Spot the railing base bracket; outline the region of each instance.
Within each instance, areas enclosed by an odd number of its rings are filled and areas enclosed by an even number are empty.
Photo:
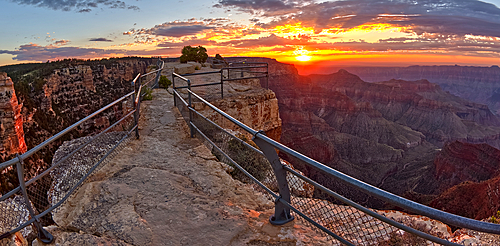
[[[41,228],[38,233],[37,237],[41,242],[45,244],[49,244],[53,242],[54,238],[49,232],[42,228]]]
[[[269,220],[272,225],[283,225],[294,220],[294,217],[291,215],[290,214],[288,218],[285,217],[284,219],[276,219],[275,215],[271,215],[273,216],[270,216]]]

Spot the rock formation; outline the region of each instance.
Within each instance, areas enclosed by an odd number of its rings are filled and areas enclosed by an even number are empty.
[[[495,114],[500,114],[500,98],[499,94],[500,82],[500,69],[498,66],[484,67],[462,66],[411,66],[407,67],[349,67],[343,68],[348,71],[359,76],[363,80],[367,82],[374,82],[385,81],[393,79],[414,80],[426,79],[432,83],[438,84],[444,91],[448,91],[452,94],[474,102],[487,105]],[[341,68],[327,68],[320,73],[331,73],[336,71]]]
[[[428,202],[442,190],[441,185],[450,187],[446,180],[436,175],[435,156],[446,142],[457,140],[472,143],[486,143],[496,147],[500,146],[500,120],[484,105],[471,102],[446,92],[438,85],[422,79],[412,81],[392,80],[376,83],[368,83],[346,70],[327,75],[300,76],[293,65],[283,64],[271,59],[255,58],[244,58],[249,62],[257,61],[269,63],[269,86],[277,95],[283,126],[282,143],[300,152],[347,174],[400,195],[405,195],[422,202]],[[283,157],[306,174],[330,184],[330,187],[350,195],[355,200],[366,201],[367,197],[357,197],[358,192],[344,186],[322,174],[281,153]],[[322,197],[318,192],[315,196]],[[375,202],[370,205],[378,206]]]
[[[0,162],[1,162],[18,153],[23,154],[27,149],[24,138],[23,123],[23,118],[21,114],[21,109],[23,105],[18,103],[12,80],[8,77],[6,73],[0,73],[0,150]]]

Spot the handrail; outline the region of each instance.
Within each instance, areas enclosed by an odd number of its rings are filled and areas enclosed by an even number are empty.
[[[376,197],[390,203],[415,213],[429,217],[454,226],[467,228],[483,232],[500,234],[500,224],[495,224],[476,220],[445,212],[437,209],[420,204],[378,188],[331,168],[317,161],[289,148],[258,132],[255,137],[259,138],[270,144],[277,149],[291,155],[324,172],[331,175],[352,186],[358,188],[365,193]]]
[[[134,93],[135,92],[131,92],[104,107],[96,111],[90,115],[82,119],[70,126],[38,145],[28,151],[20,156],[23,161],[28,158],[38,151],[67,133],[80,125],[86,121],[94,117],[109,108],[120,102]],[[14,158],[10,160],[0,164],[0,169],[2,169],[17,163],[18,158]]]
[[[196,98],[213,110],[258,139],[260,139],[282,152],[290,155],[325,173],[334,177],[349,185],[357,188],[363,192],[407,210],[445,223],[451,225],[459,227],[472,229],[478,231],[489,233],[500,234],[500,224],[495,224],[472,219],[449,213],[420,204],[378,188],[342,173],[285,146],[268,137],[262,133],[251,128],[219,109],[189,89],[187,92]]]
[[[18,223],[15,228],[8,231],[0,231],[0,240],[7,237],[31,224],[37,227],[38,237],[43,243],[48,243],[52,242],[53,238],[42,226],[39,219],[59,206],[87,179],[98,166],[105,161],[107,157],[111,155],[118,146],[127,139],[134,130],[136,131],[136,137],[139,137],[138,132],[138,121],[140,106],[142,88],[149,85],[152,81],[156,81],[156,86],[165,64],[162,60],[158,60],[157,64],[160,68],[144,74],[137,74],[131,82],[134,89],[134,91],[128,93],[80,120],[29,150],[25,153],[5,162],[0,163],[0,170],[1,170],[16,164],[19,182],[19,186],[4,194],[0,198],[0,202],[4,202],[9,198],[19,192],[23,195],[26,207],[29,212],[30,218],[24,222],[20,217],[12,221]],[[105,149],[101,150],[103,155],[101,159],[90,168],[80,179],[77,183],[70,187],[69,191],[67,190],[60,194],[65,196],[46,210],[38,212],[37,214],[33,208],[33,200],[28,197],[26,186],[33,185],[40,179],[50,174],[59,166],[91,143],[94,142],[108,132],[132,116],[134,116],[134,124],[118,142],[108,150]],[[136,97],[133,100],[133,109],[115,122],[89,139],[61,159],[44,170],[39,174],[25,182],[24,169],[23,161],[30,157],[42,149],[89,120],[109,109],[131,96]],[[156,76],[143,84],[136,85],[140,79],[156,73]]]

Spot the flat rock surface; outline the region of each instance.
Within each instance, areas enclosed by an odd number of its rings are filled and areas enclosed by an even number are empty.
[[[160,89],[153,92],[153,100],[142,103],[140,126],[140,138],[131,140],[116,157],[112,159],[89,179],[53,216],[57,226],[47,228],[55,236],[54,245],[73,245],[88,241],[92,245],[273,245],[329,245],[333,243],[297,220],[280,227],[269,224],[268,219],[273,212],[273,203],[247,185],[233,179],[224,170],[224,166],[215,159],[199,140],[190,138],[187,134],[187,126],[174,106],[172,96],[165,90]],[[35,241],[33,245],[41,245]]]

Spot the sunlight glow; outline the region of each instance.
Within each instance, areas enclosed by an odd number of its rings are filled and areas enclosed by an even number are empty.
[[[311,56],[306,55],[303,55],[295,57],[296,60],[304,62],[305,61],[307,61],[311,60]]]

